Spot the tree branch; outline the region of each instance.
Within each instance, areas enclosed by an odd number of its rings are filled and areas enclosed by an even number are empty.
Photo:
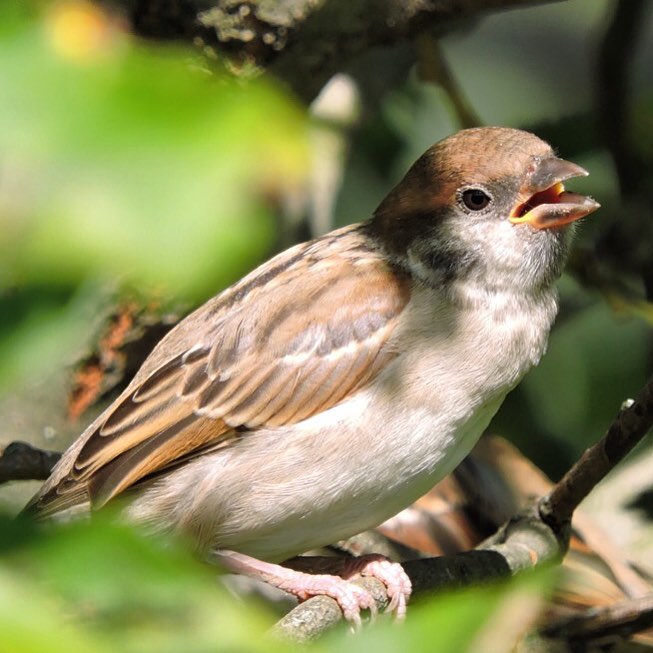
[[[540,632],[544,637],[575,642],[602,639],[608,637],[626,638],[634,634],[653,627],[653,595],[643,598],[621,601],[605,607],[593,608],[582,613],[560,618],[542,628]]]
[[[447,95],[451,104],[453,116],[458,122],[461,129],[481,126],[482,122],[457,81],[436,39],[427,33],[422,33],[416,38],[416,42],[419,55],[419,73],[422,81],[428,81],[440,87]]]
[[[461,20],[479,16],[494,10],[548,3],[553,0],[387,0],[381,3],[376,0],[283,0],[167,0],[113,0],[129,9],[135,31],[145,36],[188,40],[215,54],[227,55],[236,66],[265,68],[288,83],[306,102],[312,100],[330,77],[346,69],[348,64],[373,48],[391,46],[411,39],[426,30],[441,34],[459,25]]]
[[[41,450],[21,441],[14,441],[7,445],[0,453],[0,484],[16,480],[44,480],[48,478],[52,469],[61,456],[59,452]]]
[[[476,550],[434,558],[410,560],[401,564],[411,580],[414,595],[421,596],[481,583],[487,583],[505,578],[560,555],[560,546],[553,532],[538,517],[534,510],[504,525],[497,538],[482,545]],[[341,621],[342,613],[336,601],[328,597],[318,596],[301,603],[275,624],[271,634],[279,638],[303,643],[314,640]],[[367,577],[353,581],[365,587],[373,596],[380,611],[384,610],[389,602],[383,584],[376,579]]]

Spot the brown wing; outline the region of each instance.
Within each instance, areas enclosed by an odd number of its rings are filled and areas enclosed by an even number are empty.
[[[385,346],[410,295],[407,279],[367,247],[357,228],[348,228],[282,253],[188,317],[164,339],[146,362],[125,395],[114,404],[77,453],[67,474],[37,500],[37,511],[53,512],[87,499],[97,508],[137,481],[207,447],[226,446],[241,434],[262,427],[295,423],[332,406],[373,378],[394,354]]]

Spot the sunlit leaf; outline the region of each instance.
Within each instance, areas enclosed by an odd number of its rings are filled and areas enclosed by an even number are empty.
[[[290,647],[266,639],[265,633],[272,623],[272,616],[264,614],[254,600],[238,602],[221,587],[215,569],[194,559],[181,543],[160,537],[149,537],[134,529],[112,523],[108,518],[100,516],[89,523],[79,523],[47,529],[41,536],[17,549],[15,543],[0,561],[0,623],[16,633],[31,622],[35,641],[44,646],[48,637],[59,637],[69,646],[90,637],[109,650],[142,653],[224,651],[287,651]],[[37,598],[33,603],[16,603],[22,612],[21,620],[3,603],[4,591],[20,584],[29,589]],[[36,648],[3,649],[4,638],[0,650],[40,650]],[[42,650],[57,650],[45,646]]]
[[[0,77],[3,89],[0,99],[0,250],[5,283],[28,280],[71,282],[92,273],[131,275],[140,282],[163,283],[177,290],[205,293],[230,281],[264,253],[270,241],[272,224],[263,208],[262,196],[298,180],[303,163],[303,114],[265,80],[241,84],[201,71],[188,53],[133,44],[101,11],[82,2],[56,3],[40,24],[25,27],[0,43]]]
[[[0,42],[0,313],[8,320],[2,294],[26,285],[74,288],[88,279],[119,279],[136,287],[196,299],[215,293],[261,260],[269,251],[275,230],[270,205],[301,182],[305,166],[303,112],[282,92],[264,78],[242,83],[217,72],[210,74],[192,52],[135,43],[122,28],[119,20],[83,0],[70,0],[49,4],[36,21],[3,6],[0,10],[8,25]],[[48,331],[49,312],[36,304],[18,340],[38,339],[37,330]],[[59,306],[62,332],[68,329],[65,304]],[[24,359],[17,367],[30,367]]]

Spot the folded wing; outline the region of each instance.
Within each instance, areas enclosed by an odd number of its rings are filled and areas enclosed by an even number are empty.
[[[110,407],[69,464],[70,470],[35,500],[34,508],[41,513],[51,513],[87,500],[97,508],[140,480],[206,450],[230,445],[258,428],[293,424],[333,406],[371,381],[394,355],[388,344],[399,316],[409,300],[408,280],[369,249],[353,227],[282,253],[188,317],[161,342],[125,394]]]

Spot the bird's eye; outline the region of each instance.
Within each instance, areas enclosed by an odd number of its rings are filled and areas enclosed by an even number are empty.
[[[491,197],[486,192],[479,188],[467,188],[461,194],[461,199],[466,208],[472,211],[480,211],[487,207],[491,201]]]

